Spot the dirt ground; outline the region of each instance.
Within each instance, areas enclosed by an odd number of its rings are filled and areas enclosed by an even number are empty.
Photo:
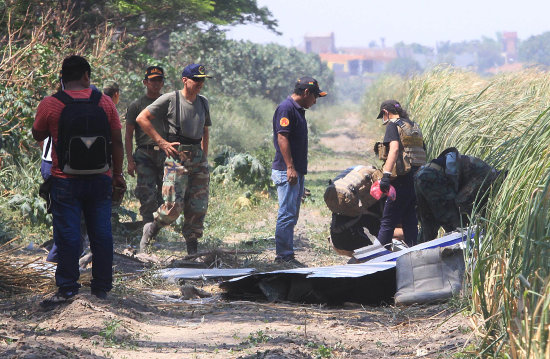
[[[122,255],[123,251],[119,248],[115,260],[118,284],[106,300],[100,300],[91,295],[88,287],[84,286],[72,302],[47,310],[38,306],[44,295],[21,296],[0,302],[0,358],[7,358],[232,358],[292,358],[445,358],[462,357],[474,340],[468,317],[456,309],[459,305],[442,304],[427,306],[397,307],[391,306],[369,307],[347,302],[341,306],[313,305],[261,301],[227,300],[215,280],[203,280],[169,283],[159,286],[157,278],[149,274],[149,266],[134,257]],[[311,172],[336,169],[355,164],[372,148],[373,139],[360,134],[358,116],[351,115],[321,137],[321,144],[335,152],[331,156],[312,164]],[[302,213],[297,228],[298,257],[309,266],[319,265],[319,253],[310,249],[304,223],[325,226],[330,219],[313,209],[306,208]],[[30,248],[13,254],[22,262],[45,257],[39,248]],[[259,256],[271,262],[275,251],[271,247]],[[323,264],[343,264],[347,260],[342,257],[333,257]],[[120,283],[137,278],[137,285],[125,286]],[[89,270],[82,274],[82,282],[86,283],[90,277]]]

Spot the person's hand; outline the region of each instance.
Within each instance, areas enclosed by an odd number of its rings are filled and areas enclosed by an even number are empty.
[[[127,187],[126,188],[126,183],[122,174],[122,173],[118,174],[113,174],[113,180],[112,201],[112,205],[115,207],[120,206],[124,197]]]
[[[298,179],[298,175],[296,171],[293,166],[288,166],[287,169],[287,180],[290,185],[294,185],[297,183]]]
[[[390,178],[391,174],[387,172],[384,172],[382,179],[380,181],[380,190],[384,193],[388,193],[390,188]]]
[[[172,142],[162,141],[159,145],[160,149],[162,149],[165,153],[167,157],[176,157],[178,153],[177,149],[180,144],[179,142]]]
[[[135,175],[136,166],[134,161],[133,158],[129,157],[128,158],[127,171],[130,176],[134,177]]]
[[[113,175],[113,187],[120,187],[126,189],[126,183],[122,173],[116,173],[114,174]]]

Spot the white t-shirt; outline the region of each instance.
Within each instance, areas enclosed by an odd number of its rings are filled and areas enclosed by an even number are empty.
[[[51,153],[53,149],[53,146],[51,142],[51,137],[48,137],[44,140],[43,145],[42,160],[49,161],[51,162],[52,160]]]

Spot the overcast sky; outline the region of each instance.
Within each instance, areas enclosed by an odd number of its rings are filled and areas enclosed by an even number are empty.
[[[494,38],[497,32],[508,31],[516,31],[521,40],[550,30],[550,0],[524,0],[520,1],[502,0],[385,0],[258,0],[258,6],[267,6],[279,22],[279,30],[283,35],[277,36],[258,25],[248,25],[235,27],[228,32],[228,38],[249,40],[260,43],[274,42],[287,46],[297,46],[303,43],[303,38],[306,33],[314,34],[335,33],[336,47],[357,46],[366,47],[372,41],[380,42],[380,38],[385,38],[386,45],[390,46],[401,41],[408,43],[414,42],[434,47],[437,41],[457,41],[479,39],[483,36]]]

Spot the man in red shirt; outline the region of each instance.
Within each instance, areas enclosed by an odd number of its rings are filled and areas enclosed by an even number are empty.
[[[52,185],[51,192],[53,224],[55,243],[58,248],[58,263],[55,276],[59,292],[42,302],[42,306],[49,306],[65,302],[76,295],[80,286],[78,282],[79,276],[80,218],[83,213],[88,231],[93,260],[91,287],[92,294],[103,300],[112,287],[113,241],[111,227],[111,198],[113,186],[126,186],[122,175],[123,151],[121,125],[116,108],[110,97],[101,95],[98,105],[105,112],[110,130],[112,162],[112,168],[103,173],[80,175],[74,175],[63,172],[59,165],[57,154],[59,121],[66,105],[56,97],[50,96],[43,99],[38,107],[32,130],[34,140],[41,141],[51,135],[53,143],[52,160]],[[62,66],[62,78],[65,88],[64,93],[74,99],[91,99],[92,91],[90,85],[91,67],[83,57],[74,55],[64,59]]]

